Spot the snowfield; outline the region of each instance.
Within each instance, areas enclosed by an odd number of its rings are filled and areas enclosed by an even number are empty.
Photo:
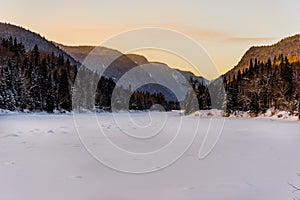
[[[195,139],[189,149],[174,163],[170,166],[152,173],[140,174],[134,174],[119,172],[104,165],[94,158],[86,149],[79,138],[77,131],[79,125],[74,123],[73,114],[57,115],[35,114],[6,114],[0,116],[0,200],[7,200],[133,200],[167,200],[197,200],[201,199],[210,200],[273,200],[292,199],[300,196],[300,192],[295,192],[289,183],[300,187],[300,178],[297,174],[300,170],[300,123],[291,121],[281,121],[265,118],[226,118],[222,133],[218,142],[212,152],[204,159],[199,159],[198,155],[201,144],[209,126],[210,119],[206,117],[193,116],[183,117],[185,124],[183,128],[188,134],[193,131],[195,124],[200,123]],[[160,148],[176,135],[175,131],[180,125],[180,114],[175,112],[165,113],[153,113],[152,118],[145,112],[131,113],[132,121],[126,121],[126,113],[120,113],[115,116],[108,113],[97,114],[97,118],[100,122],[100,126],[110,139],[121,147],[136,152],[148,152]],[[153,140],[153,143],[148,143],[144,140],[136,140],[123,132],[139,134],[136,130],[140,127],[145,127],[140,134]],[[101,146],[104,137],[100,136],[95,139],[95,146]],[[84,120],[94,115],[83,115],[76,118]],[[122,121],[122,131],[115,122],[116,119]],[[165,126],[160,129],[161,121]],[[151,135],[157,131],[160,135]],[[88,120],[85,122],[89,128]]]

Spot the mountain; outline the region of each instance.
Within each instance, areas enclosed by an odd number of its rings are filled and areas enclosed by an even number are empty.
[[[253,116],[270,111],[270,115],[276,111],[288,111],[292,115],[296,115],[300,117],[300,34],[298,34],[293,36],[283,39],[277,43],[269,46],[251,47],[244,55],[237,66],[222,76],[223,83],[226,93],[226,108],[227,112],[236,114],[240,111],[245,111],[250,112]],[[216,81],[213,81],[212,87]]]
[[[269,58],[272,62],[273,61],[275,56],[277,57],[281,55],[281,53],[284,57],[286,56],[290,59],[299,59],[298,56],[300,56],[300,34],[298,34],[293,36],[285,38],[278,42],[272,45],[266,46],[254,46],[247,50],[237,65],[232,69],[227,72],[226,75],[231,75],[235,74],[239,71],[237,70],[243,71],[243,69],[248,68],[250,64],[250,59],[253,59],[254,62],[255,58],[261,62],[267,62]]]
[[[114,59],[123,55],[122,53],[117,50],[111,49],[104,47],[99,47],[95,48],[95,46],[69,46],[57,43],[55,43],[57,46],[69,54],[75,59],[81,63],[83,63],[87,55],[94,56],[101,60],[101,64],[109,64],[110,61]]]
[[[149,61],[143,56],[135,54],[126,54],[127,58],[128,57],[138,65],[141,65],[149,63]]]
[[[149,62],[144,56],[133,54],[124,54],[116,50],[103,47],[82,46],[76,47],[72,47],[59,44],[49,41],[38,34],[18,26],[0,22],[0,109],[16,110],[45,111],[49,112],[58,111],[71,111],[74,104],[76,109],[82,110],[98,108],[108,110],[111,108],[111,94],[117,89],[121,92],[117,98],[121,98],[123,93],[129,94],[133,87],[135,92],[132,94],[129,107],[133,109],[149,109],[151,105],[160,104],[167,110],[174,109],[179,109],[178,101],[181,101],[186,97],[188,86],[193,85],[193,89],[197,88],[198,92],[205,90],[208,81],[189,72],[171,69],[167,64],[155,62]],[[127,77],[129,73],[132,77],[126,79],[120,86],[118,80],[122,81],[123,76]],[[95,96],[95,105],[91,104],[90,97]],[[98,77],[101,71],[102,77]],[[122,103],[122,99],[116,101]],[[208,106],[207,102],[204,105]]]
[[[111,49],[105,47],[83,46],[68,46],[60,44],[57,44],[59,47],[67,52],[77,60],[81,62],[90,69],[97,71],[102,71],[102,67],[107,66],[106,70],[101,73],[106,77],[110,77],[114,80],[117,81],[129,71],[138,66],[144,66],[147,68],[148,74],[135,71],[140,74],[136,76],[131,78],[132,85],[136,84],[139,82],[151,82],[151,79],[163,80],[167,80],[174,83],[177,81],[173,72],[174,72],[172,68],[164,63],[156,62],[151,62],[147,60],[147,58],[141,55],[133,54],[123,54],[117,50]],[[173,93],[165,88],[158,85],[149,84],[139,88],[139,91],[147,91],[151,93],[160,92],[164,94],[167,100],[172,101],[184,100],[185,93],[180,95],[179,99],[175,98]],[[197,80],[197,82],[207,85],[209,81],[202,77],[194,75],[193,73],[188,71],[184,71],[176,69],[186,80],[187,83],[192,77],[193,80]],[[186,91],[187,85],[186,83],[182,83],[177,92],[182,91]],[[157,72],[152,72],[155,70]]]
[[[83,63],[85,59],[89,54],[89,60],[95,59],[94,63],[89,63],[90,65],[89,67],[96,69],[99,68],[99,61],[101,66],[102,65],[106,66],[111,65],[115,65],[111,68],[114,68],[113,72],[111,72],[116,74],[106,74],[109,76],[113,77],[117,79],[126,72],[134,67],[139,65],[150,64],[156,65],[157,64],[167,65],[163,63],[155,62],[151,62],[147,60],[147,58],[141,55],[133,54],[122,54],[120,51],[100,46],[97,47],[93,46],[68,46],[56,43],[60,48],[67,52],[75,59],[82,63]],[[176,70],[183,74],[186,79],[190,79],[190,77],[200,82],[204,81],[207,85],[209,81],[200,76],[197,76],[191,72],[187,71],[184,71],[177,69]]]
[[[0,22],[0,38],[9,39],[10,37],[18,39],[17,40],[17,42],[21,42],[24,46],[26,51],[31,51],[34,47],[35,44],[37,44],[40,51],[45,51],[43,52],[51,53],[53,52],[55,56],[63,55],[64,59],[69,59],[70,63],[75,65],[80,66],[81,64],[73,59],[69,54],[62,50],[52,42],[49,41],[40,35],[29,30],[27,30],[19,26],[14,25]]]

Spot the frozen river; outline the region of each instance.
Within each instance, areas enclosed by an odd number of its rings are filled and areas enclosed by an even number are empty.
[[[300,122],[277,121],[265,119],[225,119],[219,139],[209,155],[203,159],[199,159],[199,149],[209,129],[215,129],[208,118],[188,117],[180,117],[178,113],[152,113],[149,117],[148,113],[132,113],[130,118],[124,113],[113,115],[108,113],[95,116],[91,115],[79,115],[75,118],[71,115],[57,115],[17,114],[0,116],[0,199],[7,200],[103,200],[167,200],[193,200],[243,200],[292,199],[300,196],[300,192],[294,192],[289,183],[300,186],[300,178],[297,174],[300,170]],[[129,154],[120,154],[107,144],[107,140]],[[157,151],[176,140],[176,144],[163,152]],[[123,173],[135,170],[141,174]],[[149,174],[143,172],[155,171]],[[131,158],[129,152],[134,153]]]

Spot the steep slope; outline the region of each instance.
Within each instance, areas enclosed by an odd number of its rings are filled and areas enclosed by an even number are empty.
[[[267,62],[269,58],[273,61],[274,57],[277,56],[281,55],[286,56],[291,58],[293,56],[300,56],[300,34],[298,34],[293,36],[283,39],[277,43],[272,45],[266,46],[255,46],[246,51],[242,58],[236,66],[225,74],[227,75],[231,75],[235,74],[239,70],[243,71],[242,70],[249,67],[251,57],[254,61],[255,58],[261,62]]]
[[[90,54],[92,56],[97,56],[98,59],[101,60],[102,64],[109,64],[109,62],[115,58],[120,56],[123,55],[122,53],[116,50],[107,48],[105,47],[99,47],[95,48],[95,46],[69,46],[57,43],[55,43],[56,45],[66,52],[68,52],[73,58],[82,63],[87,56],[88,55]]]
[[[228,113],[236,113],[238,111],[245,111],[250,112],[253,117],[270,109],[273,114],[276,110],[283,111],[288,111],[290,115],[298,115],[300,120],[300,87],[300,34],[298,34],[293,36],[283,39],[277,43],[269,46],[253,47],[248,50],[237,65],[223,76],[223,82],[226,92],[226,109]],[[215,80],[211,85],[213,86],[216,82]]]
[[[104,73],[104,76],[114,78],[112,79],[117,80],[125,73],[136,66],[137,64],[127,56],[116,50],[104,47],[86,46],[68,46],[60,44],[57,44],[60,48],[69,53],[73,58],[86,65],[88,65],[88,68],[94,71],[101,71],[104,66],[108,66]],[[85,60],[88,55],[88,60]]]
[[[143,56],[135,54],[126,54],[127,58],[128,57],[138,65],[140,65],[147,64],[148,62],[148,60]]]
[[[9,39],[10,37],[15,38],[17,38],[17,41],[22,43],[24,46],[26,51],[28,51],[32,50],[35,44],[37,44],[40,51],[43,51],[49,53],[53,52],[56,56],[63,55],[65,59],[69,59],[69,60],[71,64],[75,64],[80,67],[80,63],[76,61],[68,54],[55,45],[54,43],[49,41],[40,35],[29,30],[27,30],[21,27],[14,25],[0,22],[0,38],[2,38]]]
[[[136,66],[146,64],[152,64],[154,65],[161,64],[165,66],[170,67],[163,63],[155,62],[151,62],[147,60],[144,56],[135,54],[123,54],[117,50],[111,49],[104,47],[99,47],[95,48],[95,46],[68,46],[60,44],[57,44],[60,48],[67,52],[74,58],[80,62],[83,62],[85,58],[89,55],[91,60],[95,57],[95,60],[100,61],[102,65],[106,66],[111,65],[115,65],[112,67],[117,74],[109,74],[113,77],[117,79],[127,71]],[[207,85],[209,81],[202,77],[194,75],[193,73],[188,71],[184,71],[177,69],[181,73],[182,73],[185,78],[188,79],[191,77],[198,80],[200,82],[204,81]],[[95,62],[93,68],[98,68],[100,64]]]
[[[35,46],[33,51],[25,51],[24,45],[20,42],[16,42],[10,39],[2,39],[0,42],[0,109],[17,111],[46,111],[51,113],[55,110],[60,111],[72,111],[71,90],[77,71],[77,66],[73,65],[61,56],[57,56],[40,50]]]
[[[104,76],[113,78],[113,80],[117,81],[129,71],[134,69],[137,66],[143,65],[148,69],[153,72],[146,73],[142,73],[137,71],[135,72],[140,74],[132,77],[131,81],[133,85],[138,82],[142,82],[146,83],[155,80],[165,80],[169,83],[175,82],[174,84],[184,77],[187,81],[183,84],[183,80],[180,80],[182,82],[181,87],[177,88],[179,93],[179,91],[186,91],[186,85],[190,78],[206,85],[210,82],[202,77],[194,75],[192,72],[186,71],[177,70],[183,77],[180,78],[173,73],[174,72],[172,68],[164,63],[155,62],[151,62],[147,60],[144,56],[135,54],[123,54],[117,50],[111,49],[104,47],[82,46],[68,46],[57,44],[60,48],[66,51],[71,55],[77,60],[89,66],[90,69],[97,70],[101,71],[103,66],[108,66],[104,72]],[[172,101],[183,100],[186,94],[181,92],[182,95],[178,97],[179,99],[174,98],[174,94],[169,90],[156,84],[145,84],[145,86],[138,88],[139,91],[154,93],[161,92],[165,95],[167,100]],[[85,57],[89,56],[88,60],[85,61]]]

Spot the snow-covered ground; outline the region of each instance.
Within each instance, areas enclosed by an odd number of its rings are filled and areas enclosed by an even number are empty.
[[[243,118],[226,118],[221,136],[217,144],[209,156],[202,160],[198,160],[198,152],[209,125],[210,119],[193,116],[184,117],[184,130],[190,132],[199,121],[199,127],[195,140],[190,147],[177,162],[164,169],[149,173],[139,175],[119,172],[102,164],[91,156],[82,144],[76,131],[80,125],[74,123],[72,114],[62,115],[28,114],[6,114],[0,116],[0,200],[81,200],[85,199],[90,200],[151,200],[155,199],[162,200],[170,199],[175,200],[197,200],[201,199],[210,200],[243,200],[292,199],[296,196],[300,197],[300,193],[294,192],[292,187],[288,183],[300,186],[300,177],[296,175],[300,170],[300,122],[294,122],[257,118],[253,119]],[[104,113],[97,115],[102,129],[111,140],[123,148],[131,151],[146,152],[157,149],[167,143],[168,139],[172,138],[181,118],[177,112],[165,113],[153,113],[152,120],[147,113],[132,113],[132,121],[126,121],[126,115],[120,112],[114,118],[112,114]],[[158,130],[160,134],[152,138],[156,142],[148,143],[144,140],[137,140],[124,134],[117,126],[116,119],[121,121],[122,129],[130,133],[152,121],[151,125],[140,134],[144,136],[151,136],[151,131]],[[86,117],[94,117],[91,115],[76,116],[89,126],[88,121],[84,121]],[[101,137],[95,139],[95,145],[101,145],[100,141]],[[164,122],[164,129],[156,129]]]
[[[275,120],[280,120],[295,121],[299,121],[299,119],[297,115],[289,112],[290,111],[284,111],[269,109],[264,113],[260,113],[256,116],[250,115],[252,114],[248,111],[249,112],[243,111],[237,111],[233,113],[228,116],[230,118],[259,118]],[[191,114],[191,116],[208,117],[220,117],[224,116],[224,112],[222,110],[212,109],[210,110],[200,110],[195,112]]]

